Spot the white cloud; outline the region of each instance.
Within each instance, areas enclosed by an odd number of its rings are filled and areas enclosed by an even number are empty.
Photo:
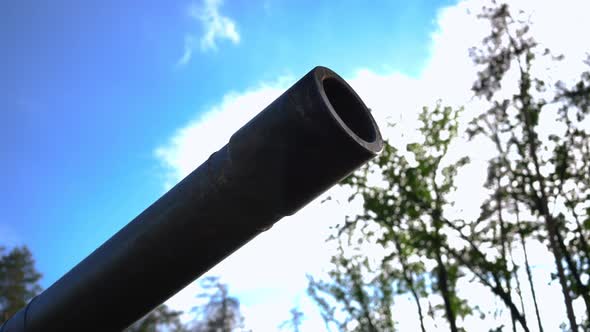
[[[214,152],[226,144],[232,134],[277,97],[295,81],[291,77],[284,76],[274,82],[261,84],[256,87],[240,93],[232,92],[225,95],[220,103],[200,113],[204,114],[180,129],[179,129],[166,145],[155,150],[156,155],[170,171],[166,185],[169,187],[185,176],[204,161]]]
[[[184,43],[184,52],[182,57],[178,60],[177,65],[182,66],[186,65],[192,59],[193,51],[195,47],[195,36],[189,34],[185,36]]]
[[[201,51],[216,50],[218,41],[225,39],[237,45],[240,41],[240,35],[238,32],[235,21],[229,17],[225,16],[220,13],[220,8],[223,3],[223,0],[203,0],[202,4],[198,5],[194,3],[189,7],[188,14],[190,17],[200,22],[203,30],[203,34],[199,40],[199,44],[196,43],[197,39],[192,33],[185,36],[183,56],[178,61],[178,65],[186,65],[191,59],[194,51],[198,46]]]
[[[256,330],[270,331],[288,317],[288,311],[297,298],[308,318],[304,323],[304,330],[317,331],[325,328],[314,306],[303,293],[306,284],[305,273],[319,274],[325,268],[331,253],[324,242],[329,226],[342,221],[345,215],[359,210],[358,204],[320,203],[316,200],[294,216],[286,218],[214,268],[210,274],[221,274],[235,294],[243,298],[248,325]],[[412,78],[398,72],[380,73],[361,68],[347,80],[371,109],[386,138],[402,147],[416,136],[417,115],[423,105],[432,105],[438,98],[451,105],[466,105],[465,119],[469,119],[477,112],[481,111],[481,104],[471,98],[470,88],[475,77],[474,67],[468,55],[468,48],[479,43],[488,30],[488,23],[478,20],[467,12],[477,13],[482,2],[472,0],[442,9],[437,16],[438,29],[432,34],[431,57],[418,78]],[[166,144],[156,150],[157,157],[169,171],[167,186],[171,186],[205,160],[215,150],[223,146],[234,132],[293,83],[293,78],[282,78],[277,81],[259,85],[246,91],[229,93],[215,106],[203,111],[203,115],[179,129]],[[574,56],[560,67],[559,76],[579,72],[578,61],[587,50],[580,40],[562,37],[590,29],[590,23],[581,16],[589,10],[586,2],[543,2],[518,0],[510,4],[534,11],[533,32],[551,48]],[[461,206],[463,215],[476,216],[485,193],[481,191],[487,160],[492,152],[482,143],[468,145],[462,140],[453,152],[453,156],[471,155],[472,162],[458,179],[459,191],[455,197]],[[565,317],[559,310],[551,310],[552,304],[563,302],[557,285],[548,283],[549,271],[553,270],[547,253],[542,246],[531,246],[532,258],[546,330],[556,330]],[[417,330],[413,302],[397,301],[394,312],[404,330]],[[240,39],[233,24],[225,28],[221,19],[211,31],[226,31],[206,33],[201,42],[201,49],[206,45],[214,49],[217,32],[236,43]],[[190,308],[196,289],[194,284],[167,302],[174,307],[182,309]],[[486,289],[470,288],[470,297],[501,307],[501,303]],[[464,323],[468,330],[480,330],[482,321],[471,319]],[[187,43],[191,51],[181,59],[188,63],[196,39],[189,39]],[[219,16],[217,10],[219,1],[207,1],[215,9],[209,17]],[[532,322],[534,316],[530,302],[527,306],[527,315]],[[385,124],[390,120],[399,125],[388,129]],[[501,319],[509,325],[509,318],[506,311]],[[339,189],[332,189],[330,193],[340,195]],[[439,324],[438,329],[444,330],[445,324]]]

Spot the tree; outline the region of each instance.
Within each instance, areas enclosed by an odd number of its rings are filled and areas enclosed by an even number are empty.
[[[297,307],[293,307],[290,311],[291,318],[280,324],[279,328],[282,329],[292,329],[293,332],[299,332],[300,328],[304,315]]]
[[[0,246],[0,323],[7,320],[20,309],[26,305],[32,298],[41,292],[41,288],[38,282],[41,278],[41,274],[37,272],[32,254],[26,246],[16,247],[7,252],[5,247]]]
[[[450,252],[447,237],[449,223],[444,216],[444,208],[451,203],[445,198],[453,189],[453,182],[458,168],[469,160],[464,158],[445,166],[442,162],[452,140],[457,134],[457,111],[439,104],[431,110],[425,107],[420,116],[422,141],[409,144],[404,153],[386,142],[383,152],[376,160],[346,179],[342,184],[352,188],[354,192],[351,199],[358,196],[362,197],[364,213],[347,219],[344,225],[338,227],[339,254],[333,258],[333,268],[330,274],[331,282],[320,282],[310,279],[310,293],[319,305],[327,322],[337,322],[339,330],[350,330],[350,320],[354,321],[359,331],[392,331],[394,326],[391,316],[392,295],[409,292],[414,299],[420,319],[421,329],[425,331],[424,320],[423,299],[433,299],[435,294],[442,300],[441,304],[434,306],[431,315],[441,310],[451,331],[460,331],[457,320],[472,312],[466,302],[457,296],[456,283],[461,274],[454,252]],[[380,263],[372,268],[362,249],[355,250],[357,254],[347,258],[341,244],[346,238],[349,246],[378,245],[383,251]],[[345,318],[338,318],[335,302],[340,304],[346,313]],[[384,185],[371,185],[369,179],[375,175],[384,181]]]
[[[590,316],[589,262],[588,227],[583,225],[589,214],[588,203],[590,184],[589,162],[590,158],[589,140],[586,117],[589,111],[590,99],[590,72],[583,72],[579,81],[572,84],[560,81],[549,82],[541,78],[535,68],[536,60],[541,57],[551,57],[556,60],[562,60],[563,56],[553,57],[550,51],[541,47],[530,35],[528,21],[520,15],[514,15],[506,4],[485,8],[481,17],[490,21],[492,33],[485,39],[483,47],[472,49],[472,55],[480,70],[473,88],[475,94],[488,102],[489,108],[473,121],[469,133],[473,137],[481,135],[490,139],[496,147],[497,156],[489,165],[496,182],[489,182],[497,197],[493,206],[486,208],[502,216],[502,206],[510,206],[516,216],[523,213],[530,219],[523,233],[521,221],[512,226],[521,237],[531,233],[546,244],[554,257],[557,278],[562,289],[565,307],[571,330],[578,331],[578,324],[572,304],[577,297],[585,303],[587,320]],[[510,71],[516,72],[517,82],[516,91],[510,91],[506,84]],[[553,125],[554,133],[548,133],[543,127],[543,122]],[[537,320],[541,331],[542,327],[537,309]],[[534,289],[529,273],[529,285]],[[538,301],[533,297],[536,308]]]
[[[524,13],[512,14],[507,5],[493,2],[478,16],[490,22],[490,33],[481,46],[472,49],[471,54],[478,68],[478,76],[472,91],[488,105],[470,124],[467,133],[470,138],[485,137],[496,149],[489,162],[485,187],[490,196],[482,203],[480,217],[471,221],[449,213],[450,207],[461,202],[454,202],[450,196],[455,189],[455,178],[470,158],[449,159],[447,153],[452,141],[458,134],[458,111],[438,104],[433,109],[425,108],[420,116],[421,139],[403,148],[386,142],[383,153],[372,162],[343,181],[342,185],[352,189],[352,199],[361,198],[364,212],[346,219],[343,225],[338,225],[334,237],[339,246],[338,254],[333,257],[328,281],[310,278],[309,293],[319,306],[327,324],[340,330],[365,331],[390,331],[395,326],[389,311],[394,297],[407,293],[414,299],[421,329],[425,332],[425,302],[429,309],[426,313],[436,321],[436,312],[441,311],[450,331],[460,331],[462,317],[475,314],[478,307],[459,297],[456,287],[459,280],[484,286],[499,299],[509,314],[513,331],[529,331],[531,322],[525,315],[526,302],[532,303],[535,309],[537,329],[544,331],[526,244],[534,241],[546,244],[555,262],[555,277],[561,286],[570,329],[589,328],[590,306],[590,144],[588,116],[590,109],[590,71],[584,71],[577,82],[545,82],[535,68],[535,60],[542,57],[558,60],[563,59],[542,48],[530,35],[528,22]],[[532,298],[524,298],[518,272],[525,271]],[[379,264],[370,264],[376,257],[367,257],[365,248],[379,246]],[[585,319],[578,320],[573,309],[576,301],[586,307]],[[516,247],[523,254],[521,266],[514,257]],[[489,330],[503,330],[503,325]],[[503,308],[490,308],[495,312]]]
[[[160,305],[146,316],[136,322],[125,330],[125,332],[156,332],[160,331],[179,332],[186,331],[180,322],[179,317],[183,312],[172,310],[165,305]]]
[[[330,282],[315,279],[309,275],[308,294],[319,306],[324,320],[328,329],[335,327],[341,331],[366,332],[389,331],[396,331],[392,317],[391,308],[392,303],[391,290],[388,279],[384,278],[384,274],[376,273],[369,266],[368,258],[357,253],[351,255],[345,252],[340,239],[339,240],[338,254],[332,257],[333,269],[329,272]]]
[[[198,297],[208,300],[205,304],[194,309],[197,313],[197,317],[192,331],[197,332],[231,332],[243,330],[243,318],[241,313],[239,300],[235,297],[229,295],[228,286],[220,282],[218,277],[208,277],[201,280],[201,285],[204,290]]]

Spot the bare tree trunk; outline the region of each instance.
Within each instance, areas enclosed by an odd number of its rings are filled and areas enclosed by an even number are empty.
[[[559,245],[564,255],[565,260],[570,271],[580,291],[580,294],[583,299],[586,306],[587,315],[590,319],[590,291],[586,285],[582,281],[577,267],[565,245],[565,242],[562,236],[557,223],[554,221],[556,228],[556,238]]]
[[[590,267],[590,247],[587,240],[586,241],[586,236],[584,233],[584,227],[581,225],[578,214],[575,212],[575,208],[571,208],[571,213],[573,214],[576,225],[576,232],[578,233],[578,237],[583,254],[584,252],[584,257],[586,261],[586,265]],[[586,273],[590,274],[590,270]],[[589,318],[590,320],[590,315]]]
[[[422,332],[426,332],[426,330],[424,324],[424,319],[421,305],[419,299],[419,297],[417,293],[413,287],[410,290],[413,296],[416,303],[419,316],[421,330]]]
[[[559,280],[564,298],[564,302],[566,306],[566,311],[572,332],[578,332],[578,327],[577,322],[573,308],[573,301],[570,293],[571,291],[567,281],[563,265],[564,255],[562,251],[565,247],[563,243],[559,243],[558,231],[556,223],[549,211],[545,189],[545,185],[540,170],[538,159],[536,152],[536,145],[534,142],[534,136],[531,128],[527,125],[526,129],[529,133],[529,148],[535,169],[535,177],[540,189],[540,195],[535,194],[535,199],[537,207],[544,217],[546,228],[547,229],[550,248],[554,256]],[[525,115],[526,120],[529,115]]]
[[[370,311],[364,291],[362,288],[363,286],[360,281],[355,278],[352,278],[353,283],[354,291],[358,296],[356,300],[358,301],[361,307],[362,312],[362,316],[366,321],[367,326],[366,327],[368,332],[379,332],[375,326],[373,320],[370,315],[371,311]],[[350,275],[356,273],[349,268],[347,269],[347,273]]]
[[[516,282],[516,291],[519,298],[520,306],[521,306],[520,311],[521,311],[523,316],[526,318],[526,315],[524,301],[522,293],[522,289],[519,277],[518,276],[518,269],[515,269],[513,274]],[[516,266],[511,248],[509,246],[509,253],[511,260],[513,266]],[[512,322],[515,323],[515,321]]]
[[[506,285],[507,293],[510,302],[513,302],[511,294],[511,275],[508,268],[507,259],[507,248],[506,250],[507,240],[506,231],[502,211],[501,186],[499,176],[500,175],[496,174],[497,190],[495,195],[496,199],[498,218],[500,229],[501,256],[500,258],[502,263],[503,272]],[[511,311],[511,318],[512,328],[513,332],[516,332],[516,318],[513,311]],[[524,315],[524,310],[522,314]]]
[[[451,299],[451,295],[448,286],[448,274],[446,269],[442,262],[442,258],[438,254],[437,261],[438,285],[440,290],[443,298],[446,316],[449,323],[451,332],[458,332],[456,324],[456,318],[454,312],[452,308]]]
[[[540,332],[544,331],[541,320],[539,310],[532,274],[528,257],[528,254],[526,246],[526,241],[521,227],[518,203],[515,199],[514,203],[515,207],[517,227],[521,244],[523,250],[525,262],[525,268],[527,275],[527,277],[533,300],[539,331]]]
[[[529,114],[532,110],[528,93],[530,85],[529,75],[521,68],[520,72],[521,80],[520,86],[521,92],[521,99],[523,106],[521,111],[523,116],[524,124],[524,130],[527,137],[528,144],[526,143],[534,167],[535,175],[531,177],[532,182],[530,184],[532,189],[534,190],[533,182],[538,182],[540,195],[534,192],[535,199],[537,207],[544,217],[549,240],[550,248],[554,256],[560,284],[563,292],[567,315],[570,322],[570,326],[573,332],[577,332],[578,328],[576,318],[573,309],[572,300],[563,265],[563,255],[557,238],[555,222],[551,216],[548,208],[546,192],[544,180],[540,171],[540,166],[537,153],[536,135],[533,128]]]
[[[530,264],[528,259],[528,255],[524,238],[525,237],[521,237],[521,242],[523,249],[525,260],[525,268],[527,273],[527,277],[533,300],[534,304],[535,312],[539,329],[540,332],[544,331],[541,320],[537,298],[531,271]]]
[[[458,332],[456,324],[456,319],[455,314],[452,307],[451,300],[451,293],[449,289],[448,280],[448,273],[446,268],[442,260],[442,256],[440,252],[440,246],[436,244],[435,252],[437,264],[438,287],[440,291],[443,298],[446,316],[449,323],[451,332]]]
[[[443,223],[442,210],[443,205],[441,199],[439,189],[436,183],[436,173],[433,173],[432,182],[434,188],[435,200],[435,204],[434,208],[431,212],[432,221],[435,229],[435,244],[434,242],[435,257],[437,264],[438,287],[443,298],[446,315],[447,320],[448,320],[451,332],[459,332],[456,323],[456,316],[452,306],[452,295],[449,287],[448,272],[442,259],[441,248],[443,244],[441,240],[440,229]],[[440,161],[440,158],[436,164],[437,169]]]
[[[530,332],[524,315],[520,313],[518,309],[502,287],[500,281],[495,274],[493,274],[494,278],[495,285],[490,282],[489,280],[466,261],[462,254],[457,252],[450,248],[446,247],[449,253],[463,265],[467,267],[477,278],[495,294],[500,297],[519,323],[525,332]],[[479,255],[485,261],[485,256],[475,247],[475,253]],[[468,242],[473,249],[474,244],[468,240]],[[461,234],[463,239],[465,239],[463,234]]]
[[[574,313],[573,308],[572,300],[569,287],[566,280],[564,269],[562,264],[562,260],[561,253],[560,249],[556,246],[554,237],[549,233],[552,250],[554,254],[558,275],[562,288],[562,292],[564,296],[564,303],[565,301],[567,315],[570,322],[570,327],[573,332],[577,332],[578,328],[576,318]]]
[[[401,254],[402,250],[401,246],[397,237],[394,234],[394,242],[396,249],[399,254],[399,258],[402,269],[403,275],[406,282],[415,301],[417,307],[420,323],[421,331],[426,332],[424,324],[424,318],[421,304],[420,303],[418,294],[415,289],[414,282],[411,275],[408,271],[407,263],[405,259]],[[395,230],[391,229],[392,233]]]
[[[573,308],[573,301],[570,293],[571,291],[567,281],[563,264],[563,254],[557,238],[555,222],[549,213],[548,206],[543,198],[544,196],[546,199],[544,192],[545,188],[542,180],[538,180],[540,185],[541,197],[536,196],[537,207],[544,216],[545,224],[548,233],[549,245],[554,257],[559,281],[561,286],[564,297],[564,303],[566,307],[566,312],[572,332],[578,332],[578,327],[577,322]],[[540,177],[538,162],[535,162],[536,165],[537,177]],[[536,154],[535,152],[533,160],[536,160]]]

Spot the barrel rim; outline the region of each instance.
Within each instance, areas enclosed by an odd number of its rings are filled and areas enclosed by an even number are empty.
[[[313,69],[314,76],[314,80],[320,92],[321,97],[329,110],[331,116],[337,123],[340,128],[359,145],[371,153],[376,154],[382,151],[384,144],[380,130],[371,112],[363,101],[349,84],[341,77],[329,68],[322,66],[318,66]],[[348,125],[333,105],[325,90],[324,81],[329,80],[334,80],[344,88],[350,97],[354,99],[358,107],[353,108],[355,112],[362,112],[359,118],[364,118],[368,123],[362,124],[372,131],[371,139],[365,139],[362,137],[367,135],[360,135]]]

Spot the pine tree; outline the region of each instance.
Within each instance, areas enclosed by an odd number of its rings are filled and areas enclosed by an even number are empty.
[[[0,245],[0,323],[7,320],[20,309],[24,307],[28,302],[42,290],[38,282],[41,278],[41,274],[37,272],[32,254],[26,246],[16,247],[7,252],[5,248]]]

